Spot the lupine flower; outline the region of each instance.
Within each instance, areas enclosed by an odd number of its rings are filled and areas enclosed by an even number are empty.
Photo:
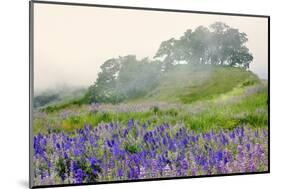
[[[267,143],[268,131],[265,129],[246,129],[239,127],[231,131],[214,131],[198,134],[193,131],[188,130],[183,126],[179,125],[171,126],[167,123],[154,127],[153,130],[144,123],[142,124],[132,119],[126,125],[114,123],[102,124],[94,128],[86,123],[83,129],[78,129],[73,133],[67,133],[50,130],[46,135],[40,134],[34,137],[33,145],[34,149],[34,172],[35,180],[39,185],[47,182],[55,184],[95,182],[122,179],[126,180],[131,179],[139,179],[164,177],[207,175],[221,173],[252,172],[267,169],[268,158]],[[149,119],[147,122],[150,127],[151,124]]]

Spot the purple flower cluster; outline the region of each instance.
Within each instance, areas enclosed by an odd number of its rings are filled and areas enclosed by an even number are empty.
[[[34,137],[34,154],[33,158],[34,166],[34,185],[84,183],[104,181],[125,180],[168,177],[174,177],[233,173],[266,171],[268,168],[268,147],[268,133],[267,129],[252,129],[245,127],[239,127],[232,131],[223,130],[198,133],[187,129],[183,126],[165,124],[153,127],[148,123],[140,124],[134,120],[130,120],[127,125],[117,124],[102,124],[94,128],[90,125],[85,125],[83,129],[77,129],[75,133],[69,133],[50,131],[46,135],[39,134]]]

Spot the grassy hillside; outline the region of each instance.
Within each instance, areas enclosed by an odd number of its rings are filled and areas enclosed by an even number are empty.
[[[59,107],[58,109],[62,109],[74,104],[75,104],[75,102],[83,97],[87,90],[86,88],[76,88],[66,87],[62,87],[58,89],[53,89],[36,94],[35,95],[33,102],[34,104],[34,108],[43,109],[56,109],[55,107]]]
[[[128,103],[134,103],[153,102],[157,101],[189,104],[198,101],[212,99],[220,95],[230,91],[237,87],[254,85],[260,82],[259,78],[251,72],[244,69],[225,66],[203,65],[176,65],[170,70],[162,73],[157,77],[157,81],[151,81],[151,86],[146,84],[150,90],[139,92],[137,95],[125,98],[123,102]],[[48,112],[58,111],[73,106],[79,106],[87,101],[83,95],[87,92],[84,90],[79,90],[76,95],[72,92],[59,92],[59,99],[54,100],[41,107]],[[142,83],[140,80],[138,84],[134,84],[132,89],[127,92],[135,92]],[[127,83],[131,81],[124,81]],[[92,91],[87,91],[88,93]],[[64,94],[69,94],[68,96]]]
[[[83,128],[85,124],[89,124],[95,127],[102,123],[118,122],[125,125],[132,119],[136,120],[140,125],[150,122],[150,128],[153,130],[154,126],[166,123],[173,125],[182,125],[195,131],[208,131],[212,129],[218,130],[223,129],[234,129],[238,126],[247,126],[255,128],[267,127],[268,117],[268,87],[266,81],[261,82],[256,75],[251,72],[236,68],[212,66],[191,67],[186,66],[177,66],[175,69],[165,73],[161,76],[161,81],[158,86],[147,94],[140,98],[130,99],[122,103],[116,104],[106,104],[78,105],[74,103],[67,103],[63,105],[58,105],[50,111],[44,112],[38,111],[35,116],[34,125],[34,133],[46,132],[48,127],[58,130],[62,130],[71,132],[79,128]]]
[[[247,86],[255,84],[260,82],[257,76],[251,72],[243,69],[231,67],[222,66],[204,65],[199,66],[185,65],[179,65],[174,67],[174,69],[164,73],[161,77],[159,84],[156,88],[147,94],[143,97],[134,100],[140,102],[145,100],[148,101],[161,101],[172,102],[191,103],[197,101],[211,99],[216,97],[221,94],[223,94],[232,90],[236,87],[243,86]]]

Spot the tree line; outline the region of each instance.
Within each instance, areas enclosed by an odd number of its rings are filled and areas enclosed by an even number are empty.
[[[163,63],[167,69],[174,65],[179,63],[194,64],[202,64],[225,65],[240,67],[248,69],[250,63],[253,59],[253,57],[249,50],[245,45],[248,39],[246,34],[221,22],[217,22],[209,26],[209,28],[202,26],[197,27],[193,32],[190,28],[178,39],[172,38],[166,41],[162,42],[154,58],[163,58]]]

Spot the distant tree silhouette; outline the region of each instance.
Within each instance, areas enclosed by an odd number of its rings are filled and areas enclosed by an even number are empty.
[[[245,45],[248,40],[247,35],[238,31],[240,30],[232,28],[225,24],[221,22],[216,22],[208,27],[201,26],[198,27],[193,31],[189,29],[178,40],[173,38],[162,42],[154,58],[161,58],[163,61],[163,65],[166,70],[172,67],[172,65],[180,63],[193,64],[203,64],[226,65],[248,69],[250,63],[253,59],[253,57],[249,50]]]

